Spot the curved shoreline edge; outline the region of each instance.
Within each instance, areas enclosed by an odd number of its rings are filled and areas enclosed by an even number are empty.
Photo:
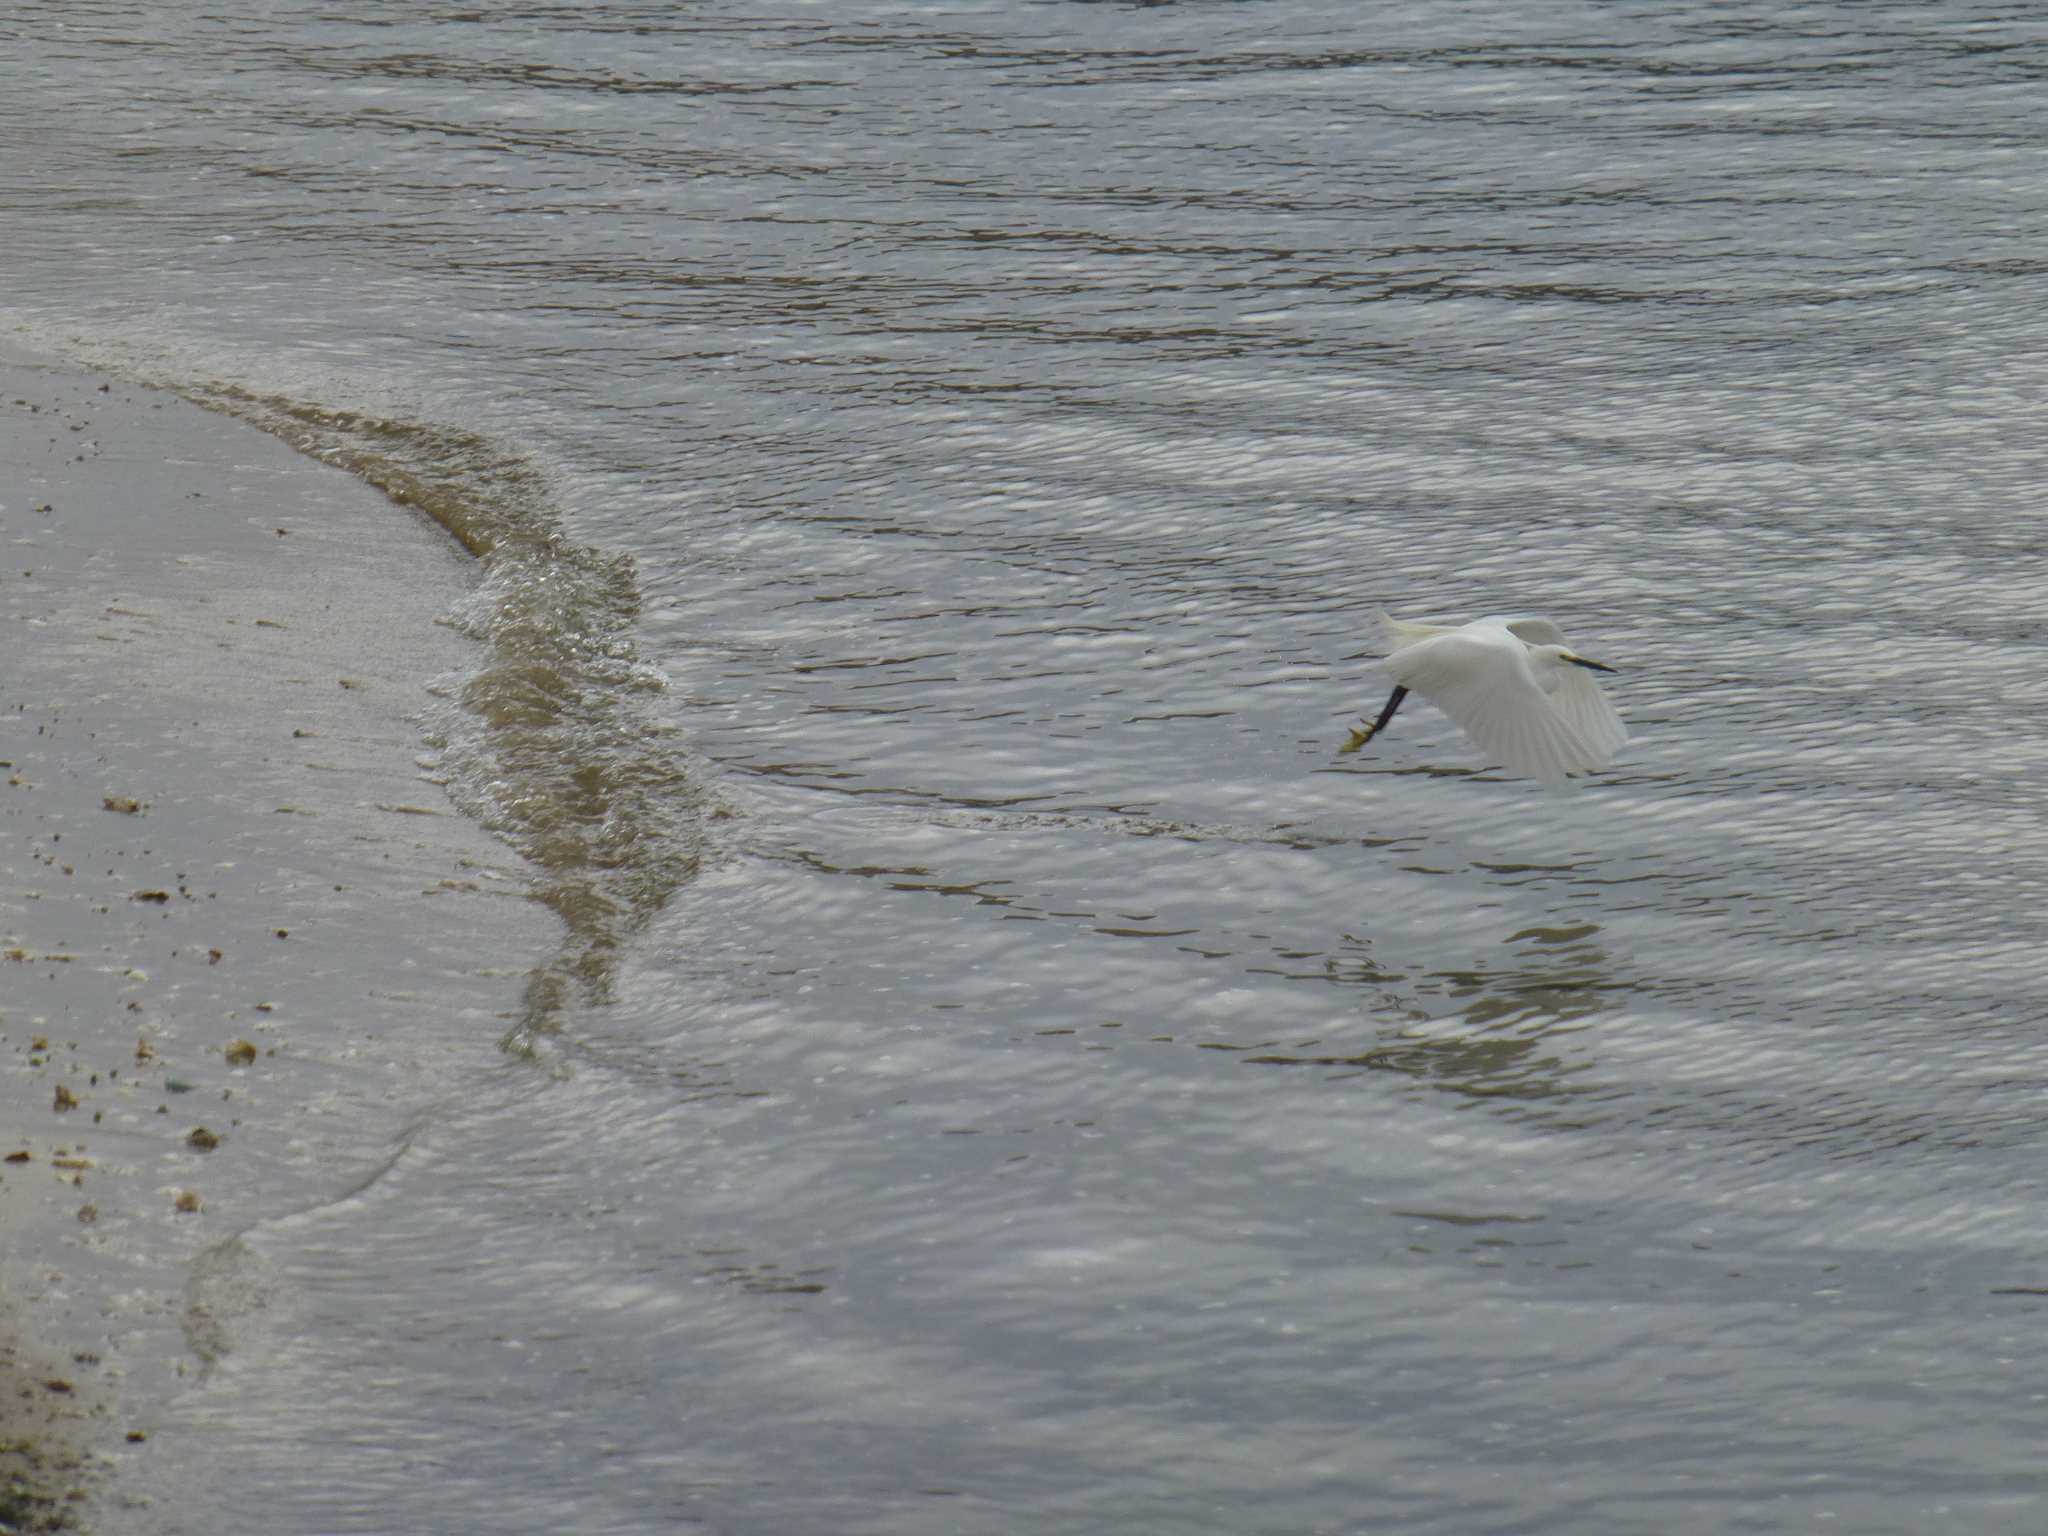
[[[120,1529],[152,1529],[173,1502],[190,1519],[201,1463],[224,1452],[175,1409],[220,1352],[255,1348],[292,1302],[260,1274],[194,1298],[201,1262],[362,1175],[436,1098],[505,1060],[496,1047],[532,974],[561,939],[518,856],[454,808],[423,754],[422,719],[445,707],[426,685],[475,665],[475,645],[438,620],[478,577],[447,531],[262,432],[169,395],[100,376],[13,358],[0,360],[0,904],[0,1295],[0,1519],[26,1531],[89,1529],[118,1508]]]
[[[534,872],[534,896],[561,919],[566,933],[554,960],[536,969],[523,1014],[504,1035],[508,1052],[555,1065],[563,1019],[573,1007],[609,1001],[621,954],[641,928],[698,872],[705,819],[725,814],[661,702],[667,678],[639,660],[636,635],[642,600],[634,559],[580,542],[565,533],[551,499],[549,474],[517,448],[465,429],[331,408],[220,384],[169,385],[185,400],[268,432],[311,460],[334,466],[438,525],[475,557],[481,576],[461,628],[482,650],[462,686],[450,791],[462,810],[523,854]]]

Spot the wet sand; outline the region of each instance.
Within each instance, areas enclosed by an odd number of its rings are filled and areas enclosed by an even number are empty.
[[[475,566],[438,526],[252,429],[163,394],[16,361],[0,366],[0,1158],[0,1521],[28,1530],[153,1528],[187,1465],[212,1449],[159,1423],[181,1393],[203,1389],[212,1362],[254,1340],[281,1305],[244,1237],[376,1178],[412,1117],[493,1052],[528,974],[557,932],[511,853],[452,809],[426,757],[423,723],[440,707],[428,684],[463,667],[470,643],[436,620],[475,582]]]

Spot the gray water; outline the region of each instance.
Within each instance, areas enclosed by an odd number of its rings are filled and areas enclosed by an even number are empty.
[[[567,934],[488,1073],[420,1087],[426,1125],[374,1187],[249,1230],[288,1305],[169,1411],[193,1480],[162,1520],[208,1531],[1249,1532],[2038,1531],[2048,1517],[2040,1327],[2048,1258],[2041,1109],[2048,1054],[2044,540],[2035,517],[2048,427],[2048,35],[2022,14],[1964,5],[782,5],[30,4],[0,20],[0,320],[29,342],[238,407],[381,483],[410,485],[487,550],[477,675],[436,727],[462,803],[530,855]],[[1334,750],[1382,696],[1373,613],[1548,612],[1599,658],[1637,742],[1613,772],[1555,791],[1493,772],[1447,720],[1417,703],[1364,755]],[[545,709],[493,709],[518,666],[546,672]]]

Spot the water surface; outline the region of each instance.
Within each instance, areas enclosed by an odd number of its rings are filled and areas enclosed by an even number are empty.
[[[489,1079],[423,1085],[432,1120],[411,1154],[359,1199],[247,1234],[298,1299],[177,1408],[191,1453],[237,1459],[193,1528],[278,1530],[1599,1532],[2040,1528],[2044,1036],[2041,587],[2044,43],[2024,17],[1959,6],[747,5],[422,8],[16,6],[1,121],[8,323],[45,346],[219,399],[437,509],[487,553],[476,672],[438,719],[463,804],[532,855],[565,931]],[[1601,659],[1638,743],[1614,772],[1557,792],[1491,772],[1447,720],[1415,705],[1363,756],[1335,756],[1350,721],[1382,700],[1373,613],[1548,612]]]

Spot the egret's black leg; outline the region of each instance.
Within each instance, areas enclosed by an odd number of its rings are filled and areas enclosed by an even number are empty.
[[[1340,752],[1344,754],[1355,752],[1364,746],[1388,724],[1408,694],[1408,690],[1403,686],[1396,686],[1384,708],[1371,726],[1353,730]]]

